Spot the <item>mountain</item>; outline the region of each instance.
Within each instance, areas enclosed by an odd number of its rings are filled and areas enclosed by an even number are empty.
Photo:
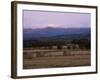
[[[23,32],[23,36],[24,40],[31,40],[46,39],[74,39],[72,38],[77,39],[81,37],[86,38],[90,38],[90,28],[60,28],[46,27],[47,28],[37,29],[24,29]]]

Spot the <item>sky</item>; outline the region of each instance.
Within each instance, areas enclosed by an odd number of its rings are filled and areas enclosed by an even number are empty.
[[[33,11],[29,10],[24,10],[23,13],[23,27],[25,28],[29,28],[33,29],[40,28],[52,27],[57,28],[86,28],[91,26],[91,14],[89,13],[82,13],[68,12],[59,12],[45,11],[37,11],[31,10]]]

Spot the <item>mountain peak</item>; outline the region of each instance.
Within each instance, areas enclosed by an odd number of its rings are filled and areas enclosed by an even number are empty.
[[[55,29],[53,27],[49,26],[46,27],[46,28],[43,29]]]

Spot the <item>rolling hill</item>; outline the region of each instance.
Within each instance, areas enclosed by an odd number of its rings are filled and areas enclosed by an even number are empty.
[[[23,39],[26,40],[34,40],[49,39],[73,39],[84,38],[88,38],[89,39],[91,35],[90,34],[90,28],[58,28],[46,27],[48,28],[36,29],[24,29],[23,32]]]

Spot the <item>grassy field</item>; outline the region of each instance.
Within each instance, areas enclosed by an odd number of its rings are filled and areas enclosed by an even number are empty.
[[[90,50],[36,50],[30,50],[30,52],[34,52],[28,55],[26,55],[31,57],[32,58],[25,58],[24,56],[23,67],[24,69],[28,69],[39,68],[48,68],[51,67],[49,68],[58,67],[69,67],[82,66],[86,66],[91,65],[90,60],[91,60],[90,57],[91,59]],[[54,51],[54,53],[57,52],[55,53],[60,52],[61,52],[65,51],[66,53],[66,55],[59,55],[47,56],[37,57],[33,57],[32,56],[36,51],[39,52],[40,52],[44,53],[45,51],[45,54],[52,51],[53,52]],[[25,56],[25,52],[28,50],[24,50],[24,54]]]

